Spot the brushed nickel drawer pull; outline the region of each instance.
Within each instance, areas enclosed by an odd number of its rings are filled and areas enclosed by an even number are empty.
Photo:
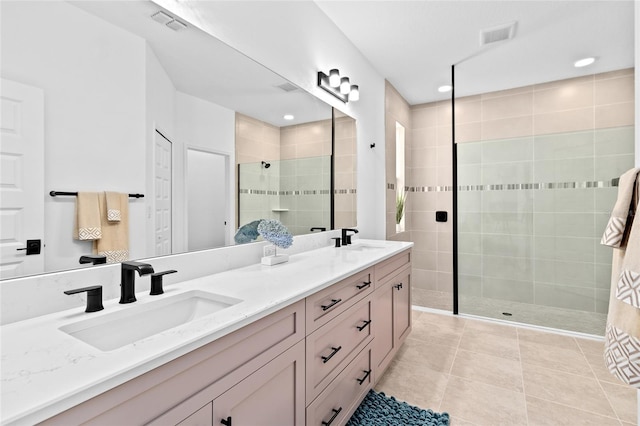
[[[369,376],[372,371],[370,368],[368,371],[364,371],[363,369],[363,372],[365,372],[365,376],[362,378],[357,380],[361,386],[364,383]]]
[[[341,407],[337,409],[332,409],[333,414],[332,416],[327,422],[323,421],[322,424],[323,426],[327,426],[331,425],[331,424],[342,410],[342,407]]]
[[[364,282],[360,285],[356,285],[357,289],[360,290],[361,290],[371,285],[371,281],[367,281],[369,282]]]
[[[360,326],[356,326],[356,327],[358,330],[359,331],[363,331],[371,322],[371,320],[364,320],[364,324]]]
[[[332,347],[332,353],[326,357],[324,356],[321,357],[324,363],[328,362],[337,352],[341,350],[342,347],[340,346],[338,347]]]
[[[342,301],[342,299],[332,299],[330,304],[326,305],[321,305],[322,310],[325,311],[331,308]]]

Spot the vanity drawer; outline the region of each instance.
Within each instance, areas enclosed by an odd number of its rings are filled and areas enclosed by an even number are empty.
[[[339,316],[307,337],[306,364],[307,368],[306,389],[307,401],[313,400],[339,373],[361,349],[373,339],[371,325],[372,301],[368,298],[361,301],[348,311]]]
[[[373,287],[373,269],[371,268],[347,278],[311,296],[307,297],[306,301],[307,321],[307,333],[310,333],[331,320],[368,294],[372,293]]]
[[[345,424],[372,386],[372,377],[371,350],[368,346],[354,360],[321,394],[307,409],[307,426],[313,426],[340,425]]]
[[[411,264],[411,250],[406,250],[378,264],[374,267],[375,269],[376,285],[396,271],[407,265]]]

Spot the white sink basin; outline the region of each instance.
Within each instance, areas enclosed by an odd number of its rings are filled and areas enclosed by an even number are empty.
[[[203,291],[193,290],[173,296],[164,297],[156,301],[132,306],[122,310],[92,318],[87,319],[60,327],[60,330],[103,351],[113,350],[213,313],[217,312],[240,302],[241,300]]]
[[[386,247],[386,245],[378,243],[353,243],[353,244],[345,246],[343,247],[347,249],[347,250],[362,251],[378,250]]]

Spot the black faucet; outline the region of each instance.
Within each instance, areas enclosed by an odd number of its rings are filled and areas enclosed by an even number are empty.
[[[349,232],[353,232],[354,234],[360,232],[356,229],[344,228],[342,230],[342,246],[351,244],[351,235],[346,234]]]
[[[140,276],[154,273],[153,267],[149,264],[140,262],[128,261],[121,263],[121,297],[119,303],[121,304],[132,303],[136,301],[135,294],[135,272],[137,271]]]
[[[106,264],[107,259],[105,255],[82,255],[79,259],[79,263],[81,264],[92,263],[93,265],[102,264]]]

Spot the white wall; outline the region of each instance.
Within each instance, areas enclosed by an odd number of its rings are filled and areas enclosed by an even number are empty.
[[[179,176],[185,176],[186,158],[186,147],[195,148],[228,156],[226,168],[228,172],[229,180],[226,193],[227,202],[227,244],[229,244],[235,231],[235,206],[234,197],[235,187],[234,172],[231,165],[235,163],[235,112],[223,107],[177,91],[176,100],[176,139],[183,147],[176,151],[175,163],[176,171]],[[182,188],[174,190],[174,205],[186,205],[186,183],[184,182],[174,184],[174,188]],[[188,235],[188,230],[186,226],[186,210],[173,212],[182,215],[183,235]],[[184,241],[174,241],[176,248],[181,246],[185,249]]]
[[[47,191],[100,191],[145,192],[144,159],[145,116],[144,103],[144,70],[145,46],[142,40],[64,2],[40,2],[34,3],[2,2],[2,31],[13,35],[2,39],[2,77],[44,89],[45,100],[45,195],[45,250],[47,271],[78,266],[77,259],[81,254],[91,253],[91,243],[72,240],[75,198],[71,197],[49,197]],[[134,226],[144,222],[144,200],[130,202],[130,223]],[[144,233],[131,234],[130,251],[134,258],[144,254]],[[70,266],[69,255],[74,260]]]
[[[299,86],[353,117],[357,119],[358,166],[358,226],[363,237],[385,239],[384,80],[362,55],[315,4],[309,1],[293,2],[252,1],[232,2],[206,2],[206,10],[197,2],[178,2],[174,0],[153,0],[158,4],[189,21]],[[337,68],[349,76],[354,83],[360,85],[361,101],[345,105],[316,87],[317,71]],[[371,143],[377,144],[373,150],[368,147]]]

